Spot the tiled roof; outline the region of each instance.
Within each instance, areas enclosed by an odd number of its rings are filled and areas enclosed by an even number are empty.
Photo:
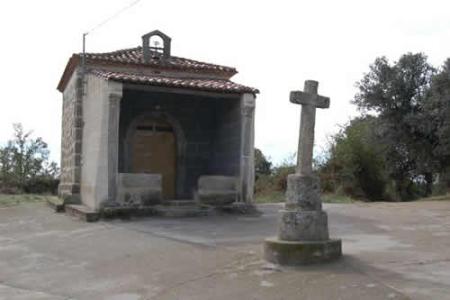
[[[112,52],[102,53],[86,53],[86,58],[87,62],[93,61],[98,62],[127,64],[140,65],[152,67],[158,67],[172,69],[179,69],[197,72],[225,73],[230,77],[238,72],[235,68],[213,64],[198,61],[174,56],[171,56],[166,59],[151,59],[147,62],[144,60],[142,47],[137,47],[135,48],[125,49]]]
[[[109,80],[129,83],[144,84],[154,86],[178,88],[225,93],[258,93],[260,92],[256,89],[235,83],[229,80],[211,79],[201,79],[177,78],[167,77],[136,74],[121,72],[113,72],[93,69],[88,72],[102,78]]]

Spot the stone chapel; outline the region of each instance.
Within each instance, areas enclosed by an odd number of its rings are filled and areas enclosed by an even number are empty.
[[[254,175],[254,114],[257,89],[238,84],[230,80],[238,71],[234,68],[173,56],[170,37],[156,30],[142,36],[142,46],[105,53],[74,54],[68,61],[57,88],[63,94],[62,117],[61,171],[59,194],[66,204],[80,205],[96,212],[108,207],[132,207],[136,208],[169,204],[173,201],[195,201],[210,205],[251,204],[253,197]]]

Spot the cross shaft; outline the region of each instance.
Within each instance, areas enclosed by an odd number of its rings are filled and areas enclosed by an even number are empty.
[[[318,88],[318,81],[307,80],[305,83],[303,92],[299,91],[292,91],[290,97],[290,102],[302,105],[299,140],[297,156],[297,164],[296,173],[306,175],[312,174],[313,149],[314,143],[314,134],[315,122],[316,108],[328,108],[330,101],[329,97],[324,97],[317,94]]]

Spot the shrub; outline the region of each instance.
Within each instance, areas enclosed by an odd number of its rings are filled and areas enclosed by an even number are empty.
[[[319,167],[319,173],[322,180],[322,190],[328,192],[333,192],[358,198],[366,198],[370,200],[382,200],[384,196],[387,179],[387,174],[384,165],[383,146],[378,143],[375,137],[374,128],[376,128],[374,117],[366,117],[353,119],[348,125],[332,138],[330,149],[329,159]]]
[[[50,177],[43,176],[39,177],[36,177],[26,181],[26,182],[23,189],[25,193],[40,194],[49,194],[56,195],[57,193],[59,183],[59,179],[57,179]]]

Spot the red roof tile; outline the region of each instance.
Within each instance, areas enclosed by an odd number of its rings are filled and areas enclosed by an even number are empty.
[[[147,63],[144,59],[142,47],[137,47],[135,48],[125,49],[111,52],[101,53],[86,53],[86,59],[89,64],[90,61],[95,62],[101,61],[104,62],[139,65],[169,69],[180,69],[190,71],[206,73],[224,73],[231,77],[238,72],[235,68],[197,61],[180,57],[172,56],[166,59],[150,59]]]
[[[109,80],[130,83],[144,84],[154,86],[180,88],[190,89],[194,90],[209,91],[225,93],[258,93],[260,92],[256,89],[235,83],[229,80],[211,79],[199,79],[177,78],[158,76],[154,76],[121,72],[113,72],[93,69],[89,71],[91,74]]]

